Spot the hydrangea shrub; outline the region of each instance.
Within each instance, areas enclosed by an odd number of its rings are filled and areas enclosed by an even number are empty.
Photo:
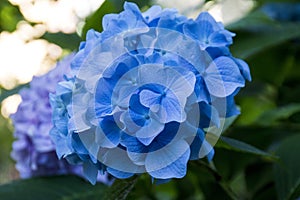
[[[53,109],[53,120],[54,126],[51,130],[51,137],[55,144],[57,153],[60,158],[66,158],[70,163],[83,165],[85,175],[91,182],[95,184],[98,172],[107,172],[117,178],[127,178],[137,174],[148,173],[153,179],[163,182],[173,178],[181,178],[186,175],[188,161],[206,157],[211,160],[214,154],[213,147],[222,131],[225,119],[240,114],[234,102],[234,97],[245,84],[245,80],[251,80],[248,65],[242,60],[233,57],[229,50],[234,34],[225,29],[221,23],[215,21],[209,13],[203,12],[195,20],[186,18],[173,9],[162,9],[158,6],[153,6],[143,13],[139,9],[134,3],[125,3],[123,13],[105,15],[103,19],[103,32],[89,31],[85,42],[81,43],[79,50],[72,61],[71,65],[74,76],[59,83],[54,94],[50,96],[51,105]]]

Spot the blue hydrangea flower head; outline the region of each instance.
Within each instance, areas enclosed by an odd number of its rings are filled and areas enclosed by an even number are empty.
[[[29,88],[25,88],[20,91],[22,101],[18,108],[17,112],[11,116],[14,127],[14,135],[16,139],[13,144],[12,157],[16,162],[16,167],[20,174],[20,178],[28,178],[38,176],[56,175],[65,174],[73,174],[82,176],[82,166],[70,165],[65,159],[59,160],[55,152],[55,147],[49,136],[49,132],[52,127],[52,110],[49,101],[49,93],[55,92],[56,84],[60,81],[64,80],[64,74],[71,74],[70,65],[71,61],[75,54],[70,54],[58,63],[56,67],[45,75],[38,77],[34,77],[30,84]],[[107,181],[107,177],[103,176],[98,178],[99,181]]]
[[[207,12],[201,13],[195,20],[186,18],[173,9],[162,9],[158,6],[153,6],[143,13],[139,9],[134,3],[124,3],[124,11],[118,14],[110,14],[103,17],[103,32],[97,32],[91,29],[87,34],[86,41],[81,43],[80,47],[71,64],[74,76],[59,83],[55,93],[50,96],[51,105],[53,109],[53,119],[54,125],[50,134],[55,144],[58,156],[65,158],[72,163],[81,163],[84,168],[85,175],[91,182],[95,183],[98,172],[107,172],[117,178],[127,178],[137,174],[147,173],[154,179],[160,182],[164,182],[172,178],[181,178],[186,175],[188,161],[206,157],[211,160],[214,154],[213,147],[222,131],[226,118],[240,114],[234,102],[234,97],[245,84],[245,80],[251,80],[250,72],[247,64],[242,60],[233,57],[229,50],[234,34],[228,31]],[[212,135],[216,139],[208,140],[208,135]]]

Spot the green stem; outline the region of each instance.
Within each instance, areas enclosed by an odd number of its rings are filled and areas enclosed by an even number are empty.
[[[218,183],[222,188],[230,197],[233,200],[239,200],[238,196],[229,185],[225,179],[219,174],[212,160],[208,164],[200,160],[196,162],[198,163],[196,164],[201,165],[208,169],[214,175],[216,180]]]
[[[102,199],[105,200],[125,200],[129,193],[131,192],[135,185],[137,181],[139,176],[136,175],[131,178],[127,179],[116,179],[113,184],[105,193]]]

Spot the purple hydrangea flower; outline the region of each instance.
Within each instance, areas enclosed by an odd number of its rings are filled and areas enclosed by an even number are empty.
[[[55,92],[56,84],[63,79],[64,74],[70,74],[70,61],[74,58],[74,54],[71,54],[62,60],[63,61],[58,62],[56,67],[48,73],[39,77],[34,77],[30,83],[30,87],[22,89],[20,93],[22,101],[18,108],[17,112],[11,116],[14,127],[14,135],[16,139],[13,144],[12,158],[16,161],[16,167],[20,174],[20,178],[28,178],[38,176],[42,176],[68,174],[73,174],[82,176],[82,166],[71,165],[64,159],[59,160],[55,151],[55,147],[50,138],[49,133],[52,126],[52,110],[49,101],[49,93]],[[107,177],[98,175],[98,181],[106,182],[108,183]]]
[[[206,157],[211,160],[214,154],[213,146],[221,133],[226,118],[240,114],[234,102],[234,97],[245,84],[245,80],[251,80],[250,72],[247,64],[243,61],[232,56],[229,50],[234,34],[224,29],[223,25],[217,22],[206,12],[200,14],[196,20],[188,19],[172,9],[162,9],[158,6],[153,6],[143,14],[134,3],[124,3],[124,12],[103,16],[103,33],[90,30],[87,34],[87,40],[83,42],[71,65],[75,76],[59,83],[55,94],[51,94],[50,99],[53,110],[53,119],[54,125],[50,134],[56,146],[56,150],[59,157],[65,157],[70,163],[83,163],[85,175],[91,182],[95,183],[98,171],[107,172],[117,178],[128,178],[135,174],[148,173],[153,179],[163,182],[172,178],[182,178],[186,173],[188,161]]]

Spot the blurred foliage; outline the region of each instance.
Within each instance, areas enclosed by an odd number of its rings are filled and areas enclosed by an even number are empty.
[[[24,87],[28,87],[29,85],[29,83],[21,85],[20,85],[13,89],[9,90],[6,89],[1,87],[1,84],[0,87],[0,103],[6,98],[17,93]]]
[[[0,183],[3,183],[8,181],[16,177],[17,177],[17,173],[15,169],[14,168],[14,164],[10,158],[10,152],[12,148],[13,137],[12,133],[12,129],[11,125],[8,120],[4,118],[0,115],[0,164]],[[0,105],[0,109],[1,111],[1,107]]]
[[[61,32],[55,33],[51,33],[47,32],[41,37],[44,39],[59,46],[64,49],[67,49],[72,51],[77,50],[81,41],[81,39],[76,33],[70,34],[66,34]]]
[[[93,199],[103,195],[104,190],[108,187],[100,183],[94,186],[78,177],[72,176],[55,176],[51,177],[43,177],[24,180],[20,180],[14,181],[8,184],[3,185],[0,188],[0,199],[18,200],[20,197],[24,200],[41,199],[45,200],[62,199],[74,200]]]
[[[23,20],[23,17],[18,8],[19,7],[14,6],[7,1],[1,0],[0,3],[0,32],[4,31],[8,31],[11,32],[15,30],[18,22],[21,20]]]
[[[242,19],[227,26],[227,28],[236,34],[232,48],[232,54],[236,57],[245,59],[250,67],[253,80],[239,94],[236,100],[241,108],[241,114],[226,131],[215,147],[215,156],[211,164],[205,160],[189,162],[187,176],[182,179],[175,180],[159,185],[152,184],[149,176],[143,175],[131,180],[119,180],[103,194],[103,186],[90,186],[78,179],[71,177],[44,178],[13,182],[0,187],[0,199],[13,199],[16,189],[20,195],[28,195],[36,193],[41,189],[44,194],[49,193],[49,199],[87,199],[88,196],[80,196],[79,191],[84,195],[88,189],[91,200],[102,193],[107,200],[112,198],[127,199],[139,199],[143,200],[150,199],[191,199],[210,199],[248,199],[263,200],[268,199],[291,200],[300,197],[300,162],[298,153],[300,150],[300,21],[284,22],[272,19],[259,9],[268,2],[299,2],[295,0],[283,1],[277,0],[256,0],[256,8]],[[108,13],[115,13],[122,10],[123,1],[111,0],[106,0],[94,14],[88,17],[82,31],[83,39],[88,29],[92,28],[101,31],[101,18]],[[12,31],[21,17],[18,9],[1,0],[0,5],[0,29]],[[1,147],[0,168],[7,162],[12,140],[11,132],[6,119],[0,118],[0,143]],[[76,34],[68,35],[60,33],[54,34],[47,34],[42,37],[67,49],[73,50],[77,47],[80,40]],[[1,90],[0,99],[17,92],[18,88],[12,91]],[[150,6],[151,1],[136,1],[142,9]],[[79,196],[72,196],[71,192],[76,191]],[[5,16],[7,21],[3,22]]]

